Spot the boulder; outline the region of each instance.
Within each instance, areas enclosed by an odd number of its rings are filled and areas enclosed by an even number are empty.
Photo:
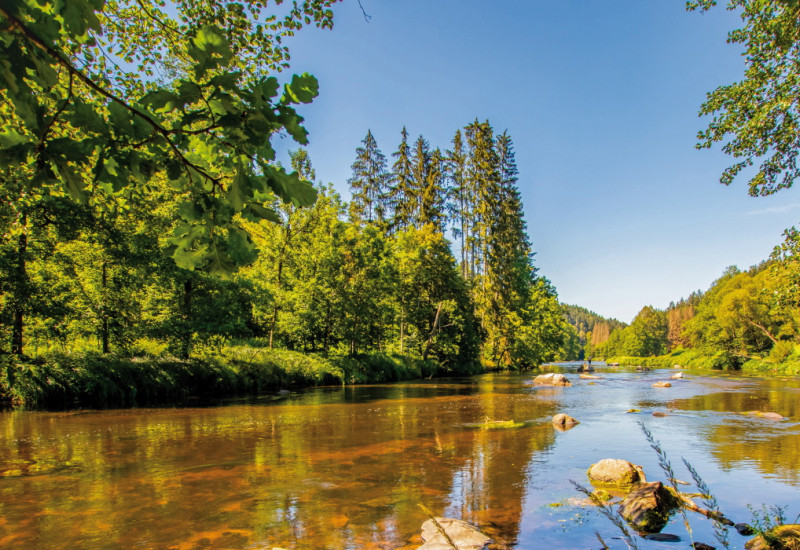
[[[579,375],[581,379],[599,379],[602,377],[590,374],[582,373]]]
[[[654,411],[652,414],[652,416],[657,417],[665,417],[669,415],[665,412],[661,411]]]
[[[483,550],[492,539],[483,533],[476,527],[467,522],[456,519],[437,517],[434,521],[430,519],[424,522],[422,526],[422,539],[426,542],[417,550],[452,550],[453,546],[442,533],[440,527],[444,531],[459,550]]]
[[[649,483],[643,483],[639,485],[624,499],[619,508],[619,513],[635,530],[645,533],[657,533],[668,523],[670,516],[679,506],[678,500],[660,481]]]
[[[635,366],[636,371],[643,372],[651,371],[652,369],[648,367],[639,365],[641,366]]]
[[[800,550],[800,524],[784,524],[771,529],[765,534],[768,536],[759,535],[745,543],[745,549],[750,550]]]
[[[671,387],[671,383],[666,381],[660,381],[651,385],[652,387],[657,388],[666,388]]]
[[[593,372],[596,370],[591,365],[583,364],[577,370],[578,373],[584,373]]]
[[[770,420],[782,420],[786,417],[784,417],[778,413],[772,412],[750,411],[745,414],[751,415]]]
[[[682,379],[683,377],[683,373],[681,372],[680,372],[673,374],[671,377],[671,379]]]
[[[555,427],[561,431],[565,431],[570,429],[580,423],[577,420],[563,413],[558,413],[552,418],[552,422]]]
[[[548,373],[536,376],[533,381],[533,385],[541,385],[552,386],[569,387],[571,384],[564,374],[556,373]]]
[[[635,483],[646,481],[641,466],[635,465],[624,459],[603,459],[590,467],[587,473],[588,477],[593,481],[612,485],[629,486]]]
[[[741,536],[751,536],[756,533],[754,529],[749,525],[745,523],[737,523],[733,525],[735,529]]]

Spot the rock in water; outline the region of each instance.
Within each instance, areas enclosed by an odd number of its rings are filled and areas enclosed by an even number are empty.
[[[436,521],[459,550],[483,550],[492,539],[487,536],[474,526],[467,522],[456,519],[436,517]],[[426,542],[417,550],[452,550],[452,546],[437,527],[433,520],[429,519],[422,525],[422,539]]]
[[[800,525],[796,524],[784,524],[770,529],[767,533],[767,538],[760,534],[745,544],[745,549],[750,550],[800,550]],[[771,544],[767,539],[771,540]]]
[[[652,383],[652,387],[657,388],[666,388],[671,387],[671,382],[661,381],[653,384]]]
[[[601,379],[601,377],[599,376],[583,373],[582,373],[579,375],[581,379]]]
[[[749,525],[745,523],[736,523],[734,526],[735,530],[742,536],[750,536],[755,534],[755,530]]]
[[[649,533],[656,533],[663,529],[669,520],[671,513],[678,508],[678,502],[675,496],[667,490],[660,481],[641,484],[624,499],[619,508],[619,513],[637,531]]]
[[[533,383],[535,385],[539,385],[558,386],[567,387],[571,386],[571,384],[564,374],[557,373],[549,373],[545,374],[539,375],[534,378]]]
[[[564,431],[570,429],[580,423],[577,420],[563,413],[555,414],[552,420],[553,425],[558,429]]]
[[[670,377],[673,379],[682,379],[683,377],[683,373],[681,372],[679,372],[674,374]]]
[[[603,459],[590,467],[587,473],[589,478],[594,481],[608,484],[624,486],[645,481],[645,477],[641,467],[633,464],[628,461],[620,459]]]

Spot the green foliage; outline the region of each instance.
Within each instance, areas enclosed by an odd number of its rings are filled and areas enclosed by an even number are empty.
[[[569,352],[560,356],[560,360],[578,360],[601,355],[600,348],[608,339],[613,330],[625,328],[626,324],[614,319],[607,319],[585,308],[574,305],[564,305],[566,321],[574,328],[574,333],[578,340],[576,349],[574,345]]]
[[[437,373],[437,364],[431,361],[400,355],[377,353],[373,353],[331,357],[332,363],[344,373],[344,379],[346,383],[354,384],[372,382],[389,382],[426,377],[430,377]]]
[[[743,22],[743,27],[729,32],[727,42],[744,45],[745,73],[741,81],[719,87],[708,95],[700,110],[700,115],[713,115],[707,129],[698,134],[698,148],[708,148],[717,142],[724,142],[722,150],[737,160],[723,172],[720,181],[727,185],[748,166],[760,163],[759,169],[749,182],[750,195],[768,195],[792,185],[800,173],[797,157],[800,146],[800,132],[796,123],[799,113],[796,98],[797,79],[800,75],[797,60],[800,55],[800,7],[795,3],[782,0],[727,0],[726,9],[739,11]],[[686,9],[706,11],[717,2],[710,0],[689,0]]]
[[[646,305],[637,315],[630,326],[612,331],[606,343],[598,347],[599,352],[607,356],[623,355],[639,357],[656,356],[666,353],[668,346],[667,334],[668,328],[666,312],[654,308]]]
[[[269,140],[276,132],[285,131],[301,144],[307,143],[307,134],[293,105],[310,102],[317,95],[318,84],[311,74],[295,75],[278,98],[278,81],[243,70],[242,51],[264,62],[263,55],[247,47],[241,50],[243,33],[222,30],[216,12],[202,14],[179,2],[178,7],[187,29],[165,15],[161,47],[136,41],[140,21],[155,18],[142,3],[131,6],[92,0],[76,0],[47,7],[21,0],[0,9],[3,30],[0,34],[0,91],[5,132],[0,140],[0,167],[7,171],[31,170],[23,191],[57,196],[63,194],[99,209],[114,210],[118,199],[162,178],[184,195],[171,214],[180,221],[172,229],[167,251],[179,267],[226,275],[253,261],[257,252],[240,218],[267,219],[274,217],[268,204],[275,196],[298,205],[312,205],[316,195],[310,184],[270,163],[276,156]],[[159,66],[167,53],[180,55],[180,63],[171,67],[173,76],[167,81],[146,80],[96,57],[109,24],[117,36],[121,28],[138,28],[110,48],[130,64],[135,57],[147,71]]]

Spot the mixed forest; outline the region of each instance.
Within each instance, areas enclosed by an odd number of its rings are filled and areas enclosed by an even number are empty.
[[[307,25],[332,29],[334,0],[295,1],[277,16],[262,2],[224,4],[208,0],[148,4],[133,0],[80,0],[51,4],[23,0],[0,5],[0,227],[0,397],[25,402],[132,402],[203,393],[218,395],[310,384],[359,382],[532,367],[557,359],[682,356],[701,366],[738,369],[749,364],[795,364],[800,353],[800,237],[792,228],[771,259],[745,272],[731,267],[707,292],[698,292],[663,311],[646,306],[629,326],[559,302],[553,285],[533,266],[534,249],[526,228],[512,137],[477,119],[454,131],[451,143],[434,145],[402,128],[387,155],[369,130],[354,154],[347,201],[314,172],[300,109],[318,95],[318,83],[311,74],[284,75],[291,57],[285,40]],[[797,133],[784,123],[748,124],[759,111],[790,121],[796,109],[773,84],[794,74],[798,31],[791,14],[777,9],[770,18],[749,2],[730,2],[744,11],[745,27],[731,37],[753,51],[744,82],[712,91],[700,112],[716,117],[697,145],[702,148],[727,139],[724,150],[743,160],[723,173],[724,184],[772,150],[750,183],[751,194],[770,194],[793,184]],[[281,134],[298,143],[285,166],[278,162],[271,140]],[[784,46],[763,50],[764,33],[778,33]],[[714,2],[689,2],[688,9],[709,10]],[[777,77],[768,67],[785,66],[786,77]]]

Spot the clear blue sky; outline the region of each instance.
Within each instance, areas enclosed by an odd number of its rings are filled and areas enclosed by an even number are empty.
[[[562,300],[629,323],[644,304],[662,308],[697,289],[706,290],[729,264],[745,268],[767,258],[784,229],[800,221],[800,189],[794,188],[766,198],[749,198],[744,178],[729,188],[718,183],[718,176],[730,159],[716,150],[695,150],[695,135],[705,124],[696,114],[706,92],[740,78],[744,66],[738,47],[726,44],[726,33],[740,22],[736,15],[719,8],[707,14],[685,12],[683,0],[564,0],[546,2],[537,0],[361,0],[372,21],[366,23],[356,0],[346,0],[335,8],[334,30],[302,29],[290,42],[293,72],[310,72],[320,79],[320,97],[302,110],[310,133],[309,152],[319,180],[333,183],[346,199],[355,150],[370,128],[387,158],[396,150],[404,124],[413,138],[422,133],[435,147],[448,148],[455,130],[475,119],[489,119],[497,133],[507,129],[515,144],[527,224],[540,272],[553,282]]]

